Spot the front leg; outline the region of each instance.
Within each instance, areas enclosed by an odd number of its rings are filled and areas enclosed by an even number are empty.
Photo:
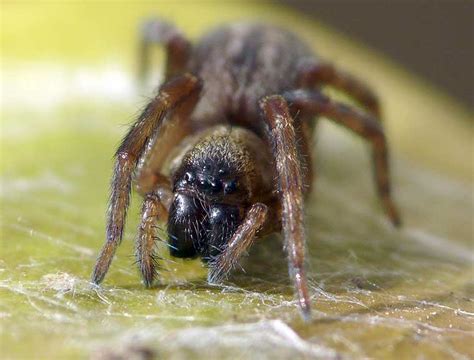
[[[100,283],[108,270],[117,247],[122,239],[127,210],[129,205],[132,177],[140,159],[148,148],[152,147],[148,142],[156,140],[162,126],[173,110],[201,89],[201,83],[197,78],[187,73],[180,77],[170,81],[162,86],[158,94],[148,105],[123,140],[115,155],[116,160],[111,185],[110,199],[107,216],[106,235],[106,240],[98,258],[92,276],[92,282],[96,284]]]
[[[138,236],[136,242],[136,257],[143,280],[146,287],[151,287],[156,274],[157,263],[156,248],[156,234],[157,222],[160,221],[166,222],[168,217],[168,209],[162,202],[158,193],[151,193],[146,195],[142,205],[141,216],[141,221],[138,230]]]
[[[211,283],[218,283],[233,269],[241,257],[252,244],[256,234],[263,226],[267,218],[268,207],[261,203],[255,203],[247,213],[243,222],[238,228],[221,254],[211,261],[209,265],[210,267],[208,277],[208,281]]]
[[[262,99],[259,103],[264,121],[267,125],[267,133],[268,141],[272,145],[278,185],[278,190],[282,211],[282,225],[285,242],[285,246],[289,259],[289,273],[295,286],[302,314],[305,320],[310,320],[310,299],[304,266],[305,250],[304,216],[303,207],[303,181],[301,171],[300,157],[298,153],[294,125],[286,101],[280,96],[270,96]]]

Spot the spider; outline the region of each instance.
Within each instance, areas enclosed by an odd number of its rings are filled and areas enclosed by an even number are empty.
[[[304,201],[312,187],[311,141],[315,117],[324,116],[368,140],[372,146],[375,181],[384,210],[394,225],[400,225],[400,218],[391,197],[387,143],[380,119],[379,102],[371,89],[352,76],[319,59],[306,45],[290,32],[270,25],[241,23],[222,26],[208,33],[194,47],[176,27],[166,21],[153,19],[144,23],[141,32],[141,75],[146,76],[151,46],[158,44],[164,45],[167,57],[165,79],[157,94],[145,108],[124,138],[116,153],[106,225],[106,240],[96,263],[92,277],[93,283],[98,284],[103,280],[122,237],[132,185],[144,197],[136,242],[136,258],[145,286],[151,287],[157,274],[156,233],[157,222],[166,222],[170,256],[182,258],[201,258],[208,267],[208,282],[216,283],[224,280],[256,238],[282,231],[288,259],[289,270],[303,318],[310,319],[311,302],[305,271],[305,254]],[[320,92],[324,84],[349,94],[365,111],[332,100]]]

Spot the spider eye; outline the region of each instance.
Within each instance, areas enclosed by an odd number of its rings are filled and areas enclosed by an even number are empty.
[[[191,171],[187,171],[183,174],[179,174],[175,181],[176,181],[173,186],[173,191],[174,193],[177,189],[181,189],[186,188],[190,186],[193,186],[196,180],[196,178],[195,174]]]
[[[237,187],[237,182],[236,180],[232,180],[227,182],[224,184],[224,193],[226,194],[230,194],[236,191]]]
[[[193,182],[194,181],[194,177],[192,173],[188,172],[186,172],[184,176],[185,181],[189,183]]]
[[[220,192],[222,189],[222,184],[219,180],[213,179],[201,179],[199,182],[199,186],[202,191],[213,194]]]

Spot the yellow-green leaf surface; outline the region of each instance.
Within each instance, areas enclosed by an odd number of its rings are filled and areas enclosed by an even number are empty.
[[[473,357],[473,183],[472,114],[388,60],[291,10],[264,3],[192,1],[149,3],[119,2],[81,3],[2,2],[1,189],[0,324],[2,358],[141,358],[152,352],[166,358],[386,358],[467,359]],[[205,285],[205,270],[198,261],[163,260],[159,285],[148,291],[142,286],[133,259],[133,240],[137,224],[139,197],[135,196],[124,240],[103,286],[93,289],[88,282],[98,249],[104,240],[104,219],[114,150],[134,117],[156,88],[163,58],[160,50],[155,53],[156,72],[147,91],[135,86],[137,25],[146,16],[159,16],[176,22],[193,40],[215,24],[244,19],[275,22],[300,34],[322,56],[361,77],[377,90],[382,100],[388,137],[391,145],[394,189],[405,223],[400,231],[392,228],[382,213],[373,189],[368,148],[365,142],[323,120],[319,125],[314,152],[317,159],[315,189],[307,204],[308,265],[313,305],[313,322],[302,323],[287,274],[287,264],[279,236],[255,244],[240,268],[223,287]]]

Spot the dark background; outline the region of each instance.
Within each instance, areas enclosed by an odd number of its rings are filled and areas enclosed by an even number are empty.
[[[357,40],[364,42],[447,92],[474,110],[474,1],[466,0],[327,0],[279,0],[284,3],[302,11],[323,23],[325,23]]]

